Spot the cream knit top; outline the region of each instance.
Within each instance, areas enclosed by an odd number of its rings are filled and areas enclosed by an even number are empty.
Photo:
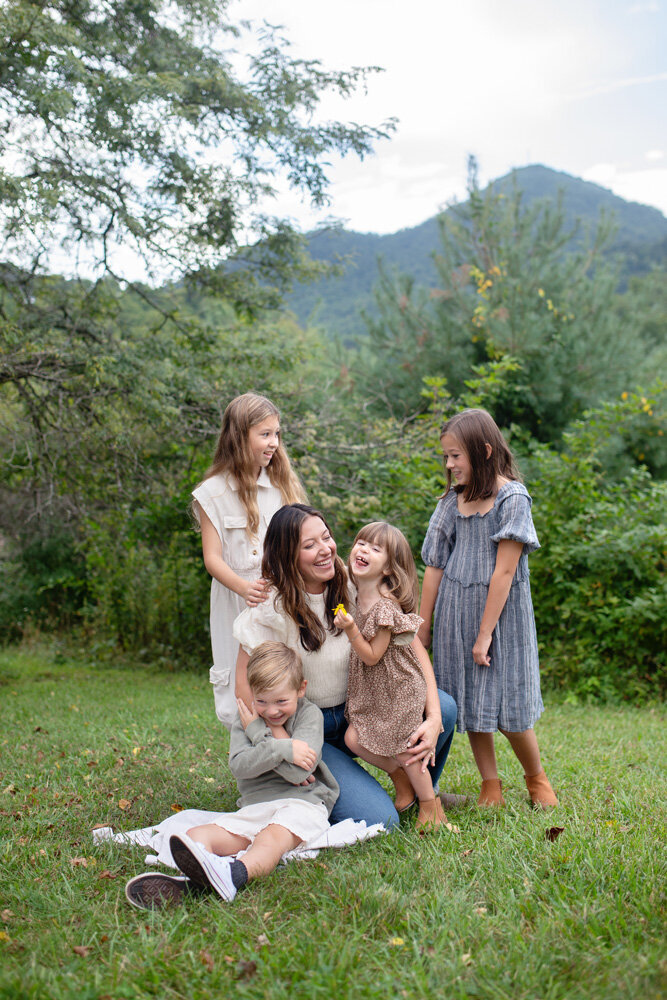
[[[347,690],[350,650],[350,644],[344,632],[336,636],[327,631],[325,641],[317,652],[308,652],[301,645],[298,628],[292,619],[283,611],[281,597],[273,589],[264,603],[253,608],[246,608],[236,619],[233,626],[233,635],[248,654],[263,641],[280,641],[300,654],[303,662],[304,676],[308,682],[307,698],[321,708],[337,706],[345,702]],[[325,595],[306,594],[309,605],[320,621],[325,622]]]

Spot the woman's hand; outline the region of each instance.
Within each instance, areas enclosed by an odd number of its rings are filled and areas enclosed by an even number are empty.
[[[480,631],[473,647],[473,659],[476,664],[482,666],[489,666],[490,662],[489,649],[491,645],[492,638],[492,634]]]
[[[250,607],[254,607],[264,602],[268,595],[268,583],[263,578],[248,582],[246,591],[243,595],[247,605]]]
[[[254,702],[251,702],[251,708],[249,708],[244,700],[240,698],[236,698],[241,723],[245,731],[250,723],[260,718],[254,707]]]
[[[405,751],[412,759],[407,762],[406,766],[411,766],[421,761],[421,772],[425,772],[429,764],[434,763],[436,743],[442,730],[441,718],[426,718],[408,739],[408,747]]]

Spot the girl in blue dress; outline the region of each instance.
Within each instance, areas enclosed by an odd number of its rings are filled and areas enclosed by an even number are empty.
[[[526,783],[533,805],[545,807],[559,804],[543,769],[533,726],[543,711],[540,689],[538,653],[527,556],[539,547],[531,515],[531,499],[521,482],[511,453],[492,417],[481,409],[460,412],[444,425],[441,436],[448,485],[432,516],[421,554],[426,567],[419,615],[425,620],[418,634],[425,646],[430,645],[430,622],[434,619],[434,667],[438,687],[450,693],[458,705],[458,730],[467,734],[482,781],[479,806],[505,805],[495,757],[494,733],[499,730],[509,741],[524,770]]]

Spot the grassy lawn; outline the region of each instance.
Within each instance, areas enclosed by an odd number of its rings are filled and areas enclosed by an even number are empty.
[[[124,881],[146,868],[142,848],[105,844],[93,847],[91,829],[98,823],[129,830],[156,822],[178,807],[233,809],[236,795],[226,763],[227,737],[215,719],[207,677],[78,662],[43,647],[0,653],[0,695],[3,721],[0,762],[1,885],[0,898],[0,997],[96,1000],[244,997],[299,998],[512,998],[630,998],[663,996],[667,966],[664,956],[665,711],[604,708],[549,704],[537,731],[548,771],[562,805],[549,815],[530,810],[518,764],[499,741],[507,808],[496,816],[467,807],[450,814],[462,831],[419,838],[408,820],[400,833],[279,869],[227,905],[212,896],[169,911],[149,914],[126,905]],[[466,739],[458,736],[444,775],[443,788],[476,795],[478,780]],[[546,836],[551,826],[565,828],[552,843]]]

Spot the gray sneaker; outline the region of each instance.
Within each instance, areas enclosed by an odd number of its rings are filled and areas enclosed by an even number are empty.
[[[200,886],[210,887],[226,901],[232,901],[238,893],[232,879],[229,858],[217,856],[208,851],[185,834],[170,836],[170,848],[172,856],[177,866],[187,877]]]
[[[139,875],[129,880],[125,887],[125,894],[128,901],[134,907],[147,910],[164,908],[179,905],[188,899],[200,897],[205,894],[205,890],[199,885],[182,876],[172,876],[158,872],[151,872]]]

